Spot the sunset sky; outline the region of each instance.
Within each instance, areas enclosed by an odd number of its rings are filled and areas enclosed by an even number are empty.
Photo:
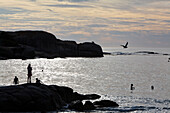
[[[89,42],[93,41],[102,46],[103,47],[119,47],[127,41],[129,42],[131,47],[170,47],[170,0],[0,0],[0,30],[6,31],[29,30],[42,30],[47,31],[54,34],[58,38],[64,40],[73,40],[79,43],[87,41]]]

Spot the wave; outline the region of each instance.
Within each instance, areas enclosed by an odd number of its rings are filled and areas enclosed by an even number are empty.
[[[150,51],[138,51],[136,52],[109,52],[111,53],[107,52],[104,52],[105,55],[114,55],[112,56],[121,55],[165,55],[170,56],[170,54],[165,53],[161,53]]]
[[[150,106],[151,107],[147,106],[134,106],[130,107],[124,107],[112,108],[108,108],[110,107],[103,109],[98,109],[95,111],[99,112],[99,111],[103,112],[101,111],[106,112],[154,112],[152,113],[157,112],[169,112],[170,110],[170,108],[166,107],[160,108],[162,107],[158,107]]]
[[[120,106],[115,108],[109,107],[103,108],[105,109],[100,109],[100,108],[95,111],[98,112],[117,112],[115,113],[120,112],[153,112],[151,113],[160,112],[170,112],[170,106],[169,108],[170,102],[170,100],[168,99],[162,99],[148,98],[140,97],[124,96],[118,96],[114,97],[107,97],[110,98],[112,100],[117,101]]]

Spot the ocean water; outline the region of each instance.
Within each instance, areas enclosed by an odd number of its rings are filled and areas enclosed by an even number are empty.
[[[89,94],[95,93],[101,95],[101,99],[108,99],[117,102],[120,106],[117,108],[112,108],[98,109],[91,112],[141,112],[145,113],[150,112],[156,113],[154,112],[170,112],[170,62],[167,61],[170,56],[170,48],[129,48],[125,49],[119,48],[104,48],[103,50],[106,52],[111,52],[111,55],[106,55],[101,58],[72,58],[38,59],[22,60],[18,59],[2,60],[0,62],[0,84],[1,86],[13,84],[13,77],[18,76],[20,84],[22,83],[26,83],[27,79],[27,67],[29,63],[31,63],[33,70],[32,82],[35,82],[35,79],[38,78],[45,84],[53,84],[57,85],[66,86],[73,88],[76,92],[84,94]],[[134,84],[135,90],[131,91],[130,88],[130,84]],[[151,89],[151,86],[154,86],[154,90]],[[74,112],[73,110],[68,112]]]

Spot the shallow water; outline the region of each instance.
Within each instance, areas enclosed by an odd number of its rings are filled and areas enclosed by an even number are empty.
[[[25,83],[27,78],[27,66],[30,62],[33,68],[33,72],[32,81],[35,82],[35,78],[39,78],[43,83],[48,84],[53,84],[71,87],[76,91],[83,94],[90,93],[96,93],[102,95],[102,99],[107,99],[112,100],[118,103],[121,106],[117,108],[106,108],[103,110],[97,110],[97,112],[170,112],[170,62],[168,62],[169,55],[162,55],[165,53],[170,55],[170,49],[143,49],[139,48],[131,49],[119,49],[107,48],[103,50],[115,53],[111,55],[106,55],[102,58],[69,58],[63,59],[59,58],[53,59],[43,59],[21,60],[17,60],[13,59],[9,60],[0,60],[0,85],[11,85],[13,81],[14,76],[18,76],[20,83]],[[139,54],[132,54],[139,51],[154,51],[160,54],[146,54],[145,53]],[[131,91],[130,88],[130,84],[134,84],[135,90]],[[150,90],[152,85],[154,86],[154,90]],[[114,54],[119,52],[124,53],[122,54]],[[131,54],[124,54],[125,53],[133,53]]]

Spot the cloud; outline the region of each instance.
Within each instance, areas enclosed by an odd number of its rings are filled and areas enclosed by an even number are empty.
[[[5,30],[35,29],[47,30],[55,34],[60,38],[78,41],[93,41],[98,43],[104,46],[110,46],[117,45],[118,41],[120,42],[129,41],[135,46],[146,46],[144,45],[151,46],[152,44],[146,44],[151,41],[154,47],[156,42],[160,42],[159,47],[162,43],[162,46],[168,46],[169,41],[170,31],[170,12],[169,8],[170,1],[168,0],[119,0],[47,0],[49,1],[41,0],[25,0],[21,1],[15,0],[10,0],[6,1],[4,0],[0,0],[0,20],[1,24],[0,29]]]
[[[96,28],[103,27],[107,27],[109,25],[101,24],[89,24],[91,25],[87,25],[87,27],[98,27]]]
[[[63,8],[61,7],[66,8],[82,8],[91,7],[89,6],[81,5],[67,4],[57,4],[55,5],[47,5],[45,6],[54,7],[60,7]]]
[[[89,37],[87,36],[91,36],[92,35],[88,32],[80,31],[74,31],[76,32],[72,32],[69,34],[76,35],[83,35]]]
[[[57,1],[64,2],[62,1],[73,2],[86,2],[91,1],[89,2],[95,1],[99,1],[97,0],[59,0]]]
[[[1,16],[3,14],[12,14],[24,12],[28,11],[28,10],[21,8],[0,8],[0,12]]]

